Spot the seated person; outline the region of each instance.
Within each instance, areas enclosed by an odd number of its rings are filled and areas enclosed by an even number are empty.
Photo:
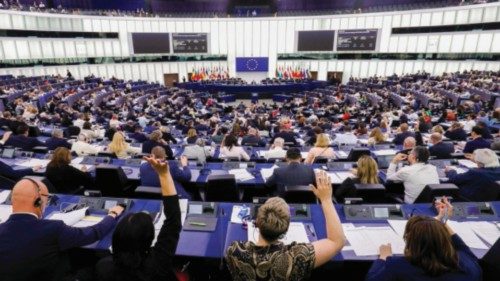
[[[403,149],[397,153],[400,153],[408,155],[416,146],[416,141],[414,137],[408,137],[404,140],[403,145]]]
[[[117,158],[123,159],[128,158],[131,156],[129,155],[134,155],[140,153],[141,149],[138,147],[134,147],[127,143],[122,132],[116,132],[114,136],[113,137],[112,142],[108,144],[107,151],[111,152],[115,154]]]
[[[149,139],[142,144],[142,153],[150,154],[153,148],[157,146],[160,146],[164,148],[166,153],[167,159],[173,159],[173,152],[167,142],[162,139],[162,132],[159,130],[155,130],[150,134]]]
[[[29,126],[23,123],[24,124],[20,124],[17,128],[16,135],[10,135],[10,137],[6,140],[4,145],[6,146],[10,146],[29,151],[38,146],[44,146],[44,143],[40,142],[36,137],[28,137],[29,131]]]
[[[352,170],[353,177],[349,177],[344,180],[340,187],[335,190],[335,197],[337,200],[337,202],[343,202],[346,197],[355,197],[356,195],[355,184],[379,184],[378,170],[378,166],[376,161],[371,157],[367,155],[363,155],[358,159],[357,164],[357,168]]]
[[[142,143],[146,141],[148,139],[146,135],[142,132],[142,128],[140,125],[136,125],[134,128],[134,132],[128,136],[136,142],[138,143]]]
[[[184,198],[191,199],[190,194],[185,191],[181,183],[186,183],[190,181],[191,177],[191,172],[188,166],[188,162],[187,157],[181,155],[180,163],[180,167],[178,166],[177,161],[171,161],[169,165],[169,170],[171,174],[175,184],[176,189],[179,193],[179,197]],[[150,163],[144,163],[140,165],[141,185],[147,186],[151,186],[160,187],[160,182],[158,176],[153,168]],[[151,156],[159,161],[164,162],[166,159],[166,155],[165,151],[161,146],[157,146],[152,149]]]
[[[352,130],[350,126],[349,125],[345,125],[343,128],[343,134],[339,134],[337,133],[335,138],[332,142],[338,145],[354,145],[358,143],[358,139],[354,133],[352,133]]]
[[[178,144],[177,143],[178,141],[176,140],[170,132],[170,128],[169,128],[166,126],[162,126],[161,125],[160,130],[162,133],[162,139],[168,143]]]
[[[275,139],[272,145],[269,150],[265,152],[264,158],[267,159],[281,159],[286,157],[286,150],[284,150],[284,139],[280,138],[275,138]]]
[[[390,244],[380,246],[380,257],[372,265],[366,277],[366,281],[418,280],[427,281],[443,281],[447,280],[464,281],[482,281],[482,273],[476,257],[459,236],[445,223],[441,222],[447,209],[448,211],[447,217],[451,217],[453,213],[453,208],[445,198],[443,202],[436,203],[439,213],[435,218],[422,216],[413,216],[407,222],[404,233],[405,247],[404,256],[392,256],[392,250]]]
[[[99,131],[95,130],[92,129],[92,126],[90,122],[86,121],[83,125],[82,129],[80,133],[86,135],[87,139],[92,140],[99,138]]]
[[[331,159],[335,158],[335,154],[333,148],[329,147],[330,143],[330,139],[328,135],[323,133],[317,136],[317,140],[314,147],[310,149],[304,163],[309,164],[313,164],[317,157],[318,158],[324,158]]]
[[[296,139],[296,134],[290,130],[288,124],[281,124],[281,128],[280,132],[276,133],[271,140],[270,144],[274,143],[274,139],[279,138],[277,137],[284,139],[286,145],[287,144],[289,143],[293,145],[298,145],[298,143]]]
[[[187,144],[195,144],[198,137],[196,129],[192,128],[188,130],[186,139],[185,140]]]
[[[344,235],[340,221],[332,202],[332,189],[330,180],[327,174],[323,171],[317,175],[316,187],[310,187],[320,201],[325,219],[327,238],[309,243],[294,243],[287,245],[278,240],[287,232],[290,224],[290,207],[283,199],[276,197],[268,199],[265,204],[260,207],[256,216],[255,226],[258,230],[255,243],[250,241],[245,242],[239,241],[232,242],[226,252],[226,261],[233,280],[237,281],[250,280],[308,280],[313,269],[319,267],[329,261],[341,250],[345,243]]]
[[[24,168],[20,168],[16,167],[15,169],[10,165],[7,164],[0,160],[0,175],[14,181],[20,180],[22,178],[28,175],[32,175],[33,174],[37,171],[43,167]]]
[[[99,148],[88,143],[88,141],[85,135],[81,134],[77,136],[77,141],[73,143],[72,148],[71,146],[71,151],[75,152],[78,156],[96,155],[100,150]]]
[[[429,151],[431,156],[435,156],[438,159],[447,159],[451,158],[451,155],[454,151],[454,147],[453,143],[447,142],[443,142],[442,140],[442,136],[441,134],[436,132],[437,133],[432,133],[430,137],[430,143],[433,145],[429,147]]]
[[[449,139],[455,141],[465,141],[467,138],[467,134],[462,125],[458,122],[454,122],[450,127],[445,133],[444,135]]]
[[[163,162],[152,157],[145,159],[157,174],[156,176],[161,184],[162,199],[165,218],[155,243],[151,248],[155,234],[154,224],[151,215],[141,212],[127,214],[118,224],[113,234],[112,240],[113,254],[100,260],[96,266],[96,278],[100,281],[125,280],[177,280],[173,268],[173,261],[182,226],[180,205],[173,179],[169,171],[169,166],[167,162]]]
[[[72,159],[70,150],[64,147],[59,147],[54,152],[50,161],[47,166],[45,175],[56,189],[58,193],[72,193],[77,190],[82,186],[86,188],[91,188],[93,185],[93,180],[91,175],[87,171],[86,166],[82,165],[81,170],[70,165]]]
[[[471,140],[467,142],[463,150],[464,155],[465,154],[470,154],[474,152],[474,150],[482,148],[490,148],[491,144],[490,142],[486,140],[482,137],[483,133],[483,129],[478,126],[474,126],[472,129],[471,134]]]
[[[286,166],[274,169],[273,174],[268,178],[265,185],[276,191],[272,192],[277,195],[283,195],[285,186],[302,185],[307,185],[315,183],[315,174],[313,169],[310,165],[306,165],[301,163],[301,154],[299,148],[289,148],[286,154],[286,159],[288,163]]]
[[[63,131],[60,129],[54,128],[52,132],[52,137],[47,139],[45,142],[45,146],[50,150],[52,151],[58,148],[59,147],[64,147],[68,149],[71,149],[71,145],[63,136]]]
[[[393,141],[394,144],[397,145],[402,145],[404,141],[407,137],[415,137],[415,134],[412,132],[408,131],[409,129],[408,124],[404,123],[399,126],[398,131]]]
[[[437,168],[431,164],[427,164],[430,155],[427,147],[418,146],[413,149],[409,155],[401,154],[402,153],[395,155],[389,166],[387,173],[387,181],[402,182],[404,186],[404,202],[408,204],[413,204],[427,184],[440,184]],[[404,160],[408,161],[410,165],[401,168],[397,170],[399,163]]]
[[[386,136],[384,135],[379,127],[375,127],[370,133],[367,143],[369,145],[374,145],[387,143],[386,138]]]
[[[228,134],[224,139],[220,149],[221,158],[238,158],[239,160],[244,159],[242,160],[248,161],[250,160],[250,156],[246,153],[245,149],[239,146],[238,147],[237,138],[232,134]]]
[[[258,130],[254,128],[250,128],[248,131],[247,135],[242,138],[241,145],[246,146],[265,146],[265,142],[264,141],[259,135],[259,134]]]
[[[495,201],[500,193],[498,184],[495,182],[500,181],[500,166],[498,158],[494,151],[487,149],[476,149],[473,153],[471,160],[477,164],[478,168],[469,169],[467,172],[461,174],[457,174],[456,170],[449,167],[445,168],[446,177],[448,178],[448,182],[457,185],[460,190],[460,195],[471,201],[477,202],[486,201]]]
[[[189,145],[188,145],[184,148],[183,155],[187,157],[189,159],[196,159],[197,162],[201,163],[205,163],[207,162],[207,158],[209,158],[213,157],[214,150],[213,152],[211,148],[212,147],[207,147],[205,146],[205,142],[203,139],[199,138],[200,139],[197,139],[195,144]]]

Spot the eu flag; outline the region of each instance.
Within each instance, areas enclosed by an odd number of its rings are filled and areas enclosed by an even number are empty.
[[[268,70],[269,58],[267,57],[237,57],[236,60],[236,71],[239,72],[267,72]]]

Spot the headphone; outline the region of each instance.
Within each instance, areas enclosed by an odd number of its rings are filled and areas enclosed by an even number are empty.
[[[34,180],[30,178],[23,178],[26,180],[30,181],[34,186],[37,193],[37,197],[33,203],[34,207],[39,208],[41,208],[42,204],[43,203],[40,195],[40,191],[41,189],[38,183]]]

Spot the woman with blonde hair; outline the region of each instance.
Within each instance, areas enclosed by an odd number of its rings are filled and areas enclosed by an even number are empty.
[[[355,184],[379,184],[378,171],[378,166],[376,161],[371,157],[367,155],[363,155],[358,159],[357,164],[357,169],[353,169],[352,172],[353,176],[346,178],[339,188],[336,189],[334,197],[339,201],[343,201],[347,197],[351,197],[355,196]]]
[[[441,133],[439,134],[444,135],[445,131],[442,126],[438,125],[437,125],[433,127],[432,126],[431,133]]]
[[[124,137],[122,133],[120,132],[116,132],[113,136],[112,142],[108,144],[108,151],[114,153],[118,159],[119,158],[123,159],[129,157],[129,154],[137,154],[141,152],[139,148],[133,147],[132,147],[126,142]]]
[[[312,164],[318,157],[331,159],[335,157],[335,153],[333,149],[334,148],[329,147],[330,143],[330,139],[328,135],[323,133],[317,135],[315,146],[309,151],[305,161],[306,164]]]
[[[386,136],[384,135],[379,127],[375,127],[371,132],[369,136],[368,142],[368,145],[372,145],[384,143],[386,142]]]
[[[187,144],[195,144],[198,138],[197,132],[196,129],[192,128],[190,128],[187,133],[187,135],[186,140],[185,140]]]

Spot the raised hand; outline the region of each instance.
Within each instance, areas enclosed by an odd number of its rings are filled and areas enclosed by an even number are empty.
[[[164,162],[158,159],[157,159],[152,155],[149,157],[145,156],[143,159],[149,163],[158,174],[167,174],[169,171],[169,166],[167,162],[165,160]]]

